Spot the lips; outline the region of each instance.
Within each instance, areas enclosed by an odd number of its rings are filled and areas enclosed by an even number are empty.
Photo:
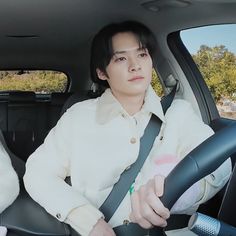
[[[136,81],[144,79],[144,77],[140,76],[137,76],[133,77],[127,81],[133,82],[131,81]]]

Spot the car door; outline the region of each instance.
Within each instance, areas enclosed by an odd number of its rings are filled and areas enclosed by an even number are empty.
[[[213,96],[216,94],[212,94],[212,88],[207,84],[200,66],[196,62],[196,58],[194,58],[194,54],[189,51],[185,43],[183,38],[180,31],[172,33],[168,37],[168,44],[177,61],[184,73],[187,79],[197,101],[202,117],[203,121],[211,126],[214,131],[217,132],[225,127],[229,126],[236,123],[236,110],[234,106],[236,106],[235,101],[233,96],[232,101],[221,101],[222,104],[217,103],[218,100]],[[218,194],[205,204],[200,207],[199,211],[212,216],[220,219],[226,222],[233,217],[231,215],[232,210],[227,206],[231,205],[234,207],[235,204],[226,204],[221,200],[225,199],[226,187],[229,189],[226,185]],[[235,53],[231,53],[234,60],[232,70],[236,72],[236,58]],[[236,152],[231,157],[232,163],[234,167],[236,158]],[[236,87],[232,86],[231,89],[234,97],[236,92]],[[232,109],[226,109],[227,102],[232,105]],[[236,220],[227,223],[236,226]],[[232,201],[232,197],[227,196],[227,201]],[[225,53],[230,51],[226,48],[223,48]],[[201,45],[199,49],[195,54],[200,53]],[[236,81],[236,78],[232,77],[230,80]],[[214,47],[204,48],[203,44],[203,49],[211,49]],[[222,83],[227,82],[222,77]],[[224,96],[224,94],[218,93],[218,96]],[[200,38],[205,36],[200,35]],[[212,69],[209,67],[209,71]],[[227,110],[222,110],[224,108]]]

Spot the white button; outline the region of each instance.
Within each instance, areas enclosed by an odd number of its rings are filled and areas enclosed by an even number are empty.
[[[123,221],[123,225],[129,225],[130,221],[129,223],[129,219],[128,221],[127,219]]]
[[[130,140],[131,145],[132,144],[135,144],[136,142],[136,138],[132,137]]]
[[[210,175],[213,181],[215,180],[215,176],[216,175],[212,174]]]
[[[56,214],[56,218],[61,219],[61,215],[62,214],[58,213]]]

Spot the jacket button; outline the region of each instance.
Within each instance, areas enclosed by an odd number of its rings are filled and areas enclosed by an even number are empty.
[[[127,219],[123,221],[123,225],[127,225],[125,226],[129,225],[130,221],[129,223],[129,219],[128,221]]]
[[[214,174],[210,174],[211,177],[213,181],[214,181],[216,177],[215,176]]]
[[[132,137],[130,140],[131,145],[132,144],[135,144],[136,142],[136,138]]]
[[[125,170],[126,170],[126,171],[130,169],[131,166],[127,166]]]
[[[61,214],[57,213],[56,216],[56,218],[60,219],[61,218]]]

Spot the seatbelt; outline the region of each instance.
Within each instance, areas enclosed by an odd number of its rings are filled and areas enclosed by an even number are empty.
[[[100,208],[100,210],[104,215],[107,222],[108,222],[126,195],[130,187],[133,183],[144,163],[148,155],[151,150],[156,137],[159,133],[162,123],[162,121],[156,116],[153,113],[147,126],[144,131],[144,135],[140,138],[140,145],[139,154],[136,162],[132,164],[130,168],[126,170],[122,173],[118,182],[114,185],[112,190]],[[171,104],[174,98],[176,91],[178,83],[177,83],[172,90],[168,95],[162,98],[161,102],[164,114],[165,114],[167,110]]]

